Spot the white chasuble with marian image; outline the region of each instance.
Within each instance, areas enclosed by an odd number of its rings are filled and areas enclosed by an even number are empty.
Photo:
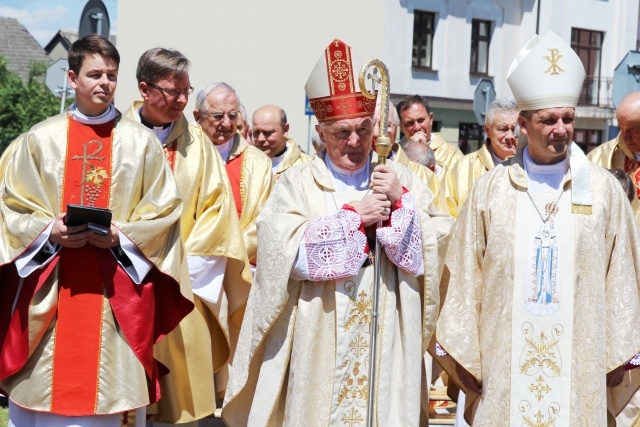
[[[336,362],[330,420],[330,425],[343,426],[366,425],[368,392],[370,331],[372,308],[372,293],[374,278],[374,269],[371,265],[360,269],[358,275],[335,280],[336,328]],[[328,214],[332,214],[345,204],[356,206],[368,191],[347,191],[328,193],[326,203]]]
[[[519,192],[517,201],[515,256],[514,288],[512,306],[512,330],[510,426],[550,427],[570,425],[571,376],[574,285],[573,279],[574,261],[575,224],[571,210],[571,191],[559,197],[560,192],[539,192],[533,193]],[[546,218],[551,214],[545,225],[539,216]],[[532,199],[540,213],[536,211]]]

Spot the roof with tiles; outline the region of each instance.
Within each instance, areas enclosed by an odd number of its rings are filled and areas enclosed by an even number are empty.
[[[29,73],[30,65],[33,61],[45,61],[48,65],[51,61],[45,51],[26,29],[17,19],[4,17],[0,17],[0,54],[8,59],[8,63],[7,68],[18,73],[23,81],[27,81]]]

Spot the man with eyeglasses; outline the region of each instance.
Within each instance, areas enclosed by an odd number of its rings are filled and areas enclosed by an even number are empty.
[[[286,114],[282,108],[274,105],[267,105],[260,108],[254,112],[252,120],[252,133],[254,145],[270,157],[272,162],[272,170],[277,179],[278,177],[293,165],[300,164],[311,160],[311,157],[301,151],[292,138],[288,138],[289,125]]]
[[[196,308],[162,344],[156,348],[156,357],[169,368],[170,372],[161,381],[162,398],[159,402],[157,410],[149,409],[153,420],[170,423],[192,423],[211,414],[216,408],[216,396],[221,398],[226,387],[226,377],[217,377],[214,383],[214,374],[225,369],[231,359],[234,343],[229,341],[229,328],[239,328],[251,281],[251,273],[242,241],[241,231],[230,186],[220,157],[197,126],[189,125],[183,111],[193,90],[190,84],[188,71],[190,63],[186,57],[176,50],[155,47],[143,53],[139,60],[136,74],[142,100],[133,103],[126,116],[143,124],[154,132],[163,148],[164,154],[175,176],[184,204],[181,220],[181,236],[184,243]]]
[[[271,159],[256,147],[249,145],[245,139],[237,132],[237,121],[239,117],[239,98],[235,90],[226,83],[218,82],[210,85],[198,92],[196,100],[196,107],[193,113],[196,120],[200,125],[203,131],[221,155],[231,185],[236,207],[242,230],[243,238],[249,261],[252,266],[256,266],[257,238],[255,221],[269,195],[274,184]]]
[[[308,80],[305,89],[319,123],[316,128],[326,147],[311,161],[294,166],[281,176],[258,219],[258,265],[222,414],[227,425],[345,425],[351,421],[366,426],[372,301],[373,263],[379,263],[383,276],[380,286],[379,368],[373,425],[388,426],[418,426],[420,421],[421,361],[434,326],[437,313],[440,267],[451,219],[435,213],[430,190],[408,169],[392,161],[385,165],[377,165],[377,155],[372,151],[374,102],[355,89],[363,62],[344,42],[336,39],[325,50]],[[371,260],[377,234],[384,247],[379,259]]]

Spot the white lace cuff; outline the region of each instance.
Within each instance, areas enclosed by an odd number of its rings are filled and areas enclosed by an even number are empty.
[[[400,207],[393,211],[390,219],[391,225],[387,227],[382,227],[377,230],[377,236],[380,242],[383,246],[388,257],[395,265],[416,277],[424,274],[424,268],[422,246],[422,237],[419,219],[415,207],[415,201],[413,197],[410,193],[404,193],[400,201]]]
[[[627,365],[631,365],[635,367],[640,366],[640,353],[636,355],[627,362]]]
[[[368,254],[364,253],[367,242],[366,237],[360,229],[361,219],[357,213],[346,209],[341,209],[335,214],[316,219],[310,222],[305,231],[301,246],[305,249],[298,254],[305,256],[309,279],[313,281],[322,281],[336,279],[356,275],[360,269]]]
[[[441,357],[449,356],[445,349],[440,346],[436,341],[435,346],[435,352],[436,356]]]

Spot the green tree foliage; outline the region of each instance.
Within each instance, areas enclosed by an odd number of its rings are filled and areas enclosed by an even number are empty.
[[[7,59],[0,55],[0,154],[8,144],[21,134],[27,131],[35,124],[49,117],[59,113],[60,101],[51,92],[44,83],[44,77],[48,66],[42,62],[35,62],[31,64],[28,80],[26,84],[21,80],[18,74],[7,69]]]

